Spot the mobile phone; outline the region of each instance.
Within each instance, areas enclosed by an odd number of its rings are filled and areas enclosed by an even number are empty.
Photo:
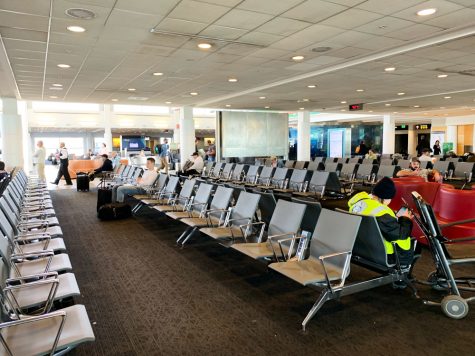
[[[400,215],[404,215],[408,209],[406,206],[402,206],[398,211],[398,212],[395,214],[399,216]]]

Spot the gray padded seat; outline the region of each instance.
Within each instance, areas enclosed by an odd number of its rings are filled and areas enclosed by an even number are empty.
[[[356,175],[357,170],[359,165],[356,163],[346,163],[348,164],[343,164],[340,173],[340,178],[347,180],[352,180]]]
[[[201,212],[205,210],[207,206],[212,190],[213,185],[201,183],[199,187],[192,204],[191,211],[175,211],[167,212],[166,215],[174,219],[181,219],[191,217],[196,217],[200,216]]]
[[[267,184],[270,182],[275,169],[272,167],[263,166],[261,171],[259,177],[256,183],[262,185]],[[248,185],[252,185],[254,184],[250,184]]]
[[[294,169],[290,178],[286,189],[274,189],[274,191],[279,192],[297,192],[302,190],[304,185],[305,180],[309,172],[305,170]]]
[[[318,169],[319,165],[319,163],[318,162],[310,161],[307,167],[307,170],[312,171],[316,171]]]
[[[45,315],[23,320],[12,322],[10,327],[4,328],[1,331],[2,336],[13,355],[36,355],[49,354],[52,350],[53,343],[60,327],[62,319],[61,315],[65,314],[66,316],[57,346],[56,351],[68,348],[73,348],[81,343],[95,340],[94,334],[86,311],[84,305],[74,305]]]
[[[262,166],[254,165],[249,166],[249,167],[244,180],[245,183],[254,183],[256,179],[256,176],[261,172]]]
[[[253,219],[260,199],[260,195],[242,191],[240,194],[236,204],[233,208],[231,213],[230,220],[227,226],[215,227],[207,227],[200,229],[201,232],[215,239],[222,239],[243,236],[239,226],[249,223]]]
[[[340,163],[325,163],[325,167],[324,171],[327,172],[337,172],[341,171],[342,164]],[[339,175],[338,172],[337,175]]]
[[[454,177],[464,179],[472,174],[472,177],[475,170],[475,163],[473,162],[458,162],[456,163],[455,164]]]
[[[225,165],[225,163],[221,163],[217,162],[213,167],[212,171],[209,173],[208,177],[213,179],[217,179],[220,178],[222,171]]]
[[[410,165],[411,160],[407,160],[401,159],[402,160],[398,160],[398,166],[402,169],[408,169]]]
[[[270,181],[270,185],[275,187],[279,187],[280,188],[283,184],[289,173],[289,169],[287,168],[276,168],[272,177]]]
[[[283,200],[279,200],[275,209],[270,223],[268,229],[268,237],[266,242],[235,244],[231,246],[238,251],[254,259],[259,259],[270,258],[274,256],[274,251],[272,248],[271,243],[275,244],[274,248],[279,251],[278,241],[283,239],[290,238],[296,235],[299,230],[305,211],[306,205],[294,203]]]
[[[153,210],[154,209],[161,212],[178,211],[183,211],[191,196],[192,196],[194,187],[196,183],[195,179],[190,180],[186,180],[183,185],[181,189],[180,194],[171,202],[174,204],[169,204],[157,205],[153,206]]]
[[[294,168],[295,162],[294,160],[287,160],[285,163],[284,168]]]
[[[380,166],[388,165],[390,166],[395,164],[394,160],[389,158],[384,158],[386,159],[381,159],[380,164]]]
[[[300,170],[305,169],[308,163],[307,161],[296,161],[294,166],[293,168],[297,170]]]
[[[156,198],[154,199],[149,197],[147,198],[141,199],[141,203],[147,205],[153,205],[166,204],[170,197],[172,197],[175,193],[177,189],[179,182],[179,177],[177,176],[171,176],[163,189],[161,188],[157,190],[162,193],[160,194],[163,198]],[[135,199],[136,198],[138,197],[134,195]]]
[[[386,177],[393,178],[395,175],[397,171],[397,167],[399,166],[389,165],[380,165],[378,171],[376,175],[376,180],[378,180],[378,182],[381,178]]]
[[[440,174],[444,176],[448,174],[450,162],[446,161],[441,161],[437,160],[433,165],[433,169],[434,169],[441,173]],[[401,168],[403,168],[402,166]]]
[[[246,174],[246,171],[248,166],[244,164],[236,164],[230,178],[231,181],[241,181]]]
[[[359,180],[367,180],[371,179],[372,173],[376,174],[379,168],[379,166],[371,164],[360,164],[356,173],[356,179]]]
[[[210,208],[209,221],[207,217],[190,217],[182,219],[181,218],[181,222],[193,227],[199,227],[208,226],[211,221],[212,226],[217,226],[220,221],[224,221],[224,217],[226,216],[227,209],[230,203],[231,197],[232,197],[233,189],[219,186],[216,191],[210,204]]]

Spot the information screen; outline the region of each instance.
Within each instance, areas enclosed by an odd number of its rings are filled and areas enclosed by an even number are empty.
[[[122,136],[122,149],[126,149],[129,151],[139,151],[143,149],[145,149],[146,145],[145,144],[145,138],[142,136]]]
[[[342,129],[330,129],[328,132],[328,145],[329,147],[328,152],[328,156],[331,157],[343,157],[344,135],[344,130]]]

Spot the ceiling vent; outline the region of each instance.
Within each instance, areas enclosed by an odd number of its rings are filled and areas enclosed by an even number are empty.
[[[326,46],[324,47],[317,47],[312,49],[312,52],[321,53],[326,52],[332,49],[331,47],[326,47]]]
[[[94,12],[90,10],[81,8],[70,8],[65,11],[65,14],[69,16],[77,19],[90,20],[94,18],[96,16]]]

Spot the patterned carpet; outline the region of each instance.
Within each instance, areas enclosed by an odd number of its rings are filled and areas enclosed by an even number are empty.
[[[184,249],[177,248],[174,241],[185,228],[181,224],[154,213],[143,210],[138,217],[116,222],[101,222],[96,217],[95,208],[97,191],[80,193],[72,190],[51,191],[58,218],[62,226],[67,247],[82,294],[75,302],[85,304],[94,329],[96,342],[83,345],[71,353],[75,355],[287,355],[295,354],[324,355],[473,355],[473,332],[475,324],[475,314],[472,310],[464,320],[451,320],[444,316],[439,308],[425,306],[407,291],[393,290],[391,286],[385,286],[327,303],[308,326],[308,332],[302,333],[300,324],[318,296],[316,291],[301,286],[267,269],[264,265],[199,236]],[[416,267],[416,275],[422,278],[431,270],[431,257],[426,252]],[[368,277],[369,273],[356,267],[351,269],[354,277]],[[424,296],[439,296],[422,285],[419,292]]]

